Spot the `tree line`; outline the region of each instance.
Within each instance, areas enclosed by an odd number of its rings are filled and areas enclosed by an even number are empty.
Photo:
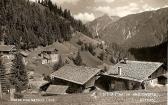
[[[159,62],[163,62],[166,66],[167,64],[167,49],[168,41],[166,41],[158,45],[151,47],[134,48],[130,48],[129,51],[133,56],[134,54],[134,56],[137,60],[146,61]]]

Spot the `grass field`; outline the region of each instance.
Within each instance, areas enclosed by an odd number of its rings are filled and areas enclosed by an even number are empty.
[[[1,105],[166,105],[167,101],[167,94],[166,89],[164,86],[163,88],[157,89],[157,92],[155,89],[153,90],[142,90],[126,91],[108,92],[102,92],[98,91],[87,94],[82,93],[82,94],[61,95],[57,96],[45,96],[45,97],[38,94],[31,95],[29,94],[25,95],[25,99],[30,99],[26,101],[25,100],[20,102],[1,102]],[[154,92],[155,90],[156,92]]]

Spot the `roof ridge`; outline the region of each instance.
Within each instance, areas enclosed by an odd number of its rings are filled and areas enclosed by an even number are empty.
[[[93,69],[100,69],[95,67],[89,67],[89,66],[76,66],[77,65],[67,64],[67,65],[65,65],[65,66],[78,67],[79,68],[79,67],[84,67],[84,68],[93,68]],[[64,66],[63,67],[64,67]]]
[[[133,62],[146,63],[161,63],[164,64],[162,62],[158,62],[146,61],[138,61],[128,60],[126,61]]]

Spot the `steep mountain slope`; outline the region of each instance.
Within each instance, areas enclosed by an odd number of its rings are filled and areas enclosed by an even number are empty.
[[[129,16],[124,17],[113,23],[110,23],[105,29],[101,30],[101,32],[100,34],[103,40],[104,40],[107,42],[113,42],[124,46],[125,47],[131,48],[132,47],[145,47],[157,45],[161,43],[167,39],[168,25],[168,8],[164,8],[154,11],[149,11],[137,14],[127,15]]]
[[[102,16],[98,18],[93,21],[86,24],[86,25],[91,33],[92,33],[94,39],[94,37],[100,37],[102,36],[99,36],[101,31],[105,29],[107,27],[108,27],[109,24],[114,22],[118,20],[120,18],[116,16],[113,16],[111,17],[105,14],[105,15]]]

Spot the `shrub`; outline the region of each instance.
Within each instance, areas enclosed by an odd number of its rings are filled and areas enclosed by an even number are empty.
[[[19,93],[20,92],[15,92],[14,94],[14,98],[18,98],[19,99],[23,98],[23,94]]]
[[[101,52],[99,56],[98,57],[99,59],[103,61],[105,57],[105,52]]]
[[[81,51],[84,51],[85,49],[85,45],[83,43],[81,46]]]
[[[88,50],[93,56],[97,53],[94,52],[95,46],[94,48],[93,44],[90,43],[88,47]]]
[[[82,45],[83,44],[82,40],[79,39],[77,43],[78,45]]]

